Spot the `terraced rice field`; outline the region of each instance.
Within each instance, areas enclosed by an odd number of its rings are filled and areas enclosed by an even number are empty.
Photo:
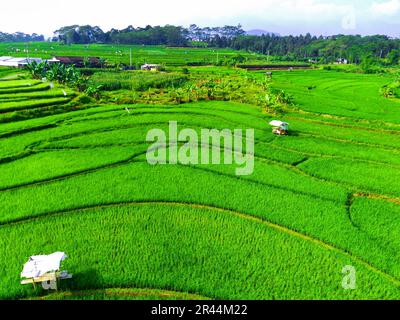
[[[8,122],[10,117],[23,114],[29,111],[33,112],[38,111],[53,110],[58,107],[66,105],[74,99],[76,95],[72,90],[61,87],[52,83],[32,80],[23,79],[24,74],[12,74],[8,75],[7,69],[0,71],[0,122]]]
[[[379,97],[379,86],[387,79],[370,76],[338,74],[319,71],[274,72],[274,86],[283,87],[294,96],[296,106],[283,117],[291,124],[292,134],[287,137],[274,137],[268,124],[274,118],[258,107],[230,102],[202,102],[176,106],[122,105],[102,105],[88,109],[0,125],[0,296],[4,299],[37,297],[41,293],[19,284],[21,267],[30,255],[64,251],[69,255],[63,267],[75,275],[73,279],[62,283],[62,292],[46,299],[149,299],[153,298],[268,299],[400,299],[400,244],[399,239],[400,217],[400,131],[399,102]],[[149,165],[146,161],[146,133],[153,128],[167,129],[169,120],[177,121],[180,128],[255,129],[255,170],[253,175],[237,177],[234,165]],[[0,82],[0,109],[17,108],[49,100],[37,91],[24,92],[26,88],[43,88],[48,84],[11,80]],[[344,290],[342,268],[349,265],[357,269],[357,290]],[[14,102],[4,102],[11,88],[18,90]],[[43,94],[58,93],[57,89],[47,89]],[[309,90],[314,82],[318,88]]]

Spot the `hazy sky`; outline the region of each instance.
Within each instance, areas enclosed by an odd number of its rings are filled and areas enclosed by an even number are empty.
[[[4,1],[0,7],[0,31],[7,32],[21,31],[28,33],[40,33],[50,36],[58,27],[75,24],[87,24],[100,26],[105,32],[113,27],[124,28],[130,25],[137,26],[173,24],[187,26],[193,22],[201,26],[218,26],[241,23],[246,30],[253,29],[261,29],[282,34],[296,34],[309,32],[313,34],[321,34],[325,35],[342,33],[349,34],[384,34],[400,37],[400,0],[218,0],[142,0],[138,1],[116,0],[70,0],[66,1],[48,0],[19,0],[15,1]]]

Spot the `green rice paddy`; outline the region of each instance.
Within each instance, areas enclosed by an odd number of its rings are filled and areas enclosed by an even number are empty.
[[[345,299],[400,299],[400,241],[400,101],[382,98],[378,90],[392,79],[386,76],[363,75],[315,70],[274,73],[271,85],[290,94],[294,103],[280,116],[269,114],[262,107],[230,101],[207,101],[168,106],[143,104],[98,104],[88,108],[43,116],[41,109],[50,109],[59,104],[66,106],[77,96],[72,90],[26,79],[0,80],[0,112],[6,118],[10,113],[30,110],[39,114],[36,118],[0,123],[0,299],[7,299]],[[177,121],[180,128],[203,129],[255,129],[255,166],[253,175],[240,177],[235,175],[236,165],[149,165],[146,161],[146,133],[153,128],[168,129],[168,121]],[[31,255],[48,254],[62,250],[69,256],[62,267],[74,274],[73,280],[61,282],[61,291],[52,295],[19,283],[22,266]],[[291,134],[286,137],[274,136],[268,123],[277,117],[290,123]],[[357,286],[355,290],[344,290],[342,268],[351,265],[357,270]],[[255,72],[252,77],[263,78],[263,72]]]

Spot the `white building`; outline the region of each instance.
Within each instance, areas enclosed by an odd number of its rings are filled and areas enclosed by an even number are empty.
[[[13,57],[7,56],[0,56],[0,62],[2,62],[10,59]]]
[[[141,70],[144,71],[158,71],[162,70],[162,66],[157,64],[145,64],[141,66]]]
[[[345,65],[349,64],[349,61],[346,59],[339,58],[335,63],[336,64],[347,64]]]
[[[52,63],[60,63],[61,61],[54,57],[52,59],[46,60],[46,62],[51,64]]]
[[[14,67],[19,68],[27,66],[30,63],[35,62],[39,63],[43,61],[41,58],[17,58],[6,56],[2,56],[4,57],[0,57],[0,66],[9,67]]]

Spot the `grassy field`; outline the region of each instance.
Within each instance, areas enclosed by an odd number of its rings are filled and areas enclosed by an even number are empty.
[[[295,97],[295,102],[299,107],[303,111],[321,115],[325,114],[333,116],[349,118],[356,122],[362,119],[368,120],[386,121],[390,123],[400,124],[400,101],[389,100],[379,95],[379,90],[385,85],[392,81],[391,76],[385,75],[371,75],[339,72],[319,71],[312,72],[310,71],[286,72],[279,73],[275,78],[275,84],[278,88],[283,89]]]
[[[54,83],[42,81],[27,79],[28,74],[22,70],[16,73],[15,69],[0,68],[0,123],[6,123],[29,118],[34,118],[40,115],[52,114],[63,109],[70,110],[75,106],[75,100],[79,94],[68,88]]]
[[[274,71],[272,80],[265,82],[265,73],[222,68],[189,68],[187,75],[176,69],[170,74],[159,74],[160,79],[143,80],[142,75],[133,74],[128,78],[112,74],[108,78],[97,72],[90,80],[112,83],[121,81],[121,88],[110,87],[102,100],[83,108],[67,106],[80,95],[69,89],[27,79],[8,79],[9,71],[0,72],[0,112],[7,121],[0,124],[0,292],[2,299],[271,299],[400,299],[399,237],[400,217],[400,101],[381,97],[380,88],[393,80],[389,76],[367,75],[316,70]],[[170,120],[178,122],[179,128],[255,129],[255,167],[253,175],[240,177],[235,175],[236,165],[149,165],[146,161],[146,133],[155,127],[166,130]],[[22,267],[30,255],[49,254],[55,251],[65,251],[69,257],[63,266],[75,275],[73,279],[62,283],[61,292],[49,295],[18,283]],[[185,94],[203,78],[218,83],[223,76],[229,83],[224,87],[230,94],[201,95],[198,100]],[[274,114],[258,99],[265,85],[267,92],[283,91],[291,97],[291,103],[282,104],[282,110]],[[277,117],[290,123],[291,135],[279,138],[272,134],[269,122]],[[344,291],[342,268],[349,265],[357,269],[357,289]],[[157,104],[143,103],[140,97],[142,88],[131,85],[144,82]],[[112,102],[111,96],[125,97],[138,94],[139,103]],[[183,90],[183,101],[174,102],[168,98],[176,90]],[[31,110],[30,117],[13,119],[9,114]],[[164,49],[165,61],[176,58],[170,51],[186,49]],[[170,83],[174,80],[185,77],[185,83]],[[152,48],[136,49],[151,52]]]
[[[64,45],[56,43],[50,43],[45,42],[41,43],[0,43],[0,56],[7,56],[26,57],[28,52],[31,57],[50,58],[57,56],[70,56],[101,57],[111,63],[123,63],[129,66],[130,60],[130,51],[132,50],[134,64],[155,63],[160,63],[169,66],[180,66],[190,64],[214,64],[221,60],[228,59],[239,54],[247,58],[249,62],[256,63],[261,61],[265,62],[267,57],[257,54],[250,54],[246,52],[240,52],[228,49],[202,48],[177,48],[161,46],[121,45],[107,45],[101,44],[79,45]]]

